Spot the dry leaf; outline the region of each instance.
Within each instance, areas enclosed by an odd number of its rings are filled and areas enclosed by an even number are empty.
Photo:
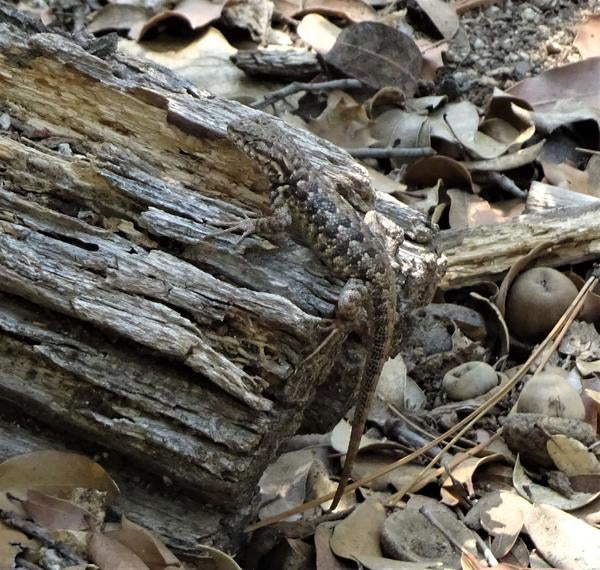
[[[219,18],[226,0],[215,1],[210,0],[181,0],[173,10],[166,10],[148,19],[135,37],[137,39],[141,39],[151,30],[159,25],[164,23],[169,20],[173,20],[187,23],[193,31]]]
[[[94,532],[91,536],[88,542],[88,554],[91,560],[101,568],[107,570],[151,570],[135,553],[117,541],[106,536],[98,532]]]
[[[72,530],[77,531],[89,530],[98,524],[96,518],[88,511],[75,504],[68,501],[56,498],[34,490],[28,490],[27,494],[27,498],[23,503],[23,507],[31,519],[37,524],[50,530]]]
[[[474,495],[474,489],[473,478],[477,470],[480,466],[500,460],[504,460],[500,454],[493,454],[481,458],[473,457],[467,455],[465,459],[455,467],[450,469],[451,477],[445,477],[442,483],[441,494],[443,503],[452,506],[458,505],[459,499],[452,492],[453,487],[458,483],[464,486],[469,497]],[[455,456],[456,460],[467,454],[460,453]]]
[[[471,190],[473,186],[471,176],[469,171],[463,167],[461,163],[449,157],[439,155],[435,156],[425,157],[414,162],[407,167],[404,180],[407,185],[418,188],[423,187],[430,187],[436,184],[439,179],[443,181],[445,188],[463,188]]]
[[[584,22],[576,26],[577,33],[573,41],[573,46],[578,49],[583,59],[600,56],[600,15],[592,15]]]
[[[260,480],[261,498],[264,505],[259,512],[259,518],[263,519],[286,510],[303,502],[305,498],[307,477],[315,458],[311,450],[304,449],[299,451],[284,453],[273,463],[267,467]]]
[[[363,555],[381,557],[380,537],[385,518],[385,511],[382,505],[375,500],[368,500],[359,505],[350,515],[336,526],[330,541],[331,550],[338,556],[352,560]]]
[[[600,530],[555,507],[545,504],[534,505],[525,522],[526,529],[536,548],[548,562],[560,568],[578,570],[598,570],[598,564],[600,560]]]
[[[155,534],[128,520],[124,517],[121,523],[122,528],[113,531],[105,532],[105,536],[117,541],[126,547],[142,559],[145,564],[152,570],[160,570],[166,566],[171,566],[176,567],[181,565],[180,561],[176,558],[170,550],[165,546]]]
[[[329,93],[326,107],[318,117],[308,123],[307,128],[315,134],[345,148],[369,147],[375,141],[370,135],[368,126],[369,120],[363,106],[358,104],[352,97],[342,91],[337,90]]]
[[[250,77],[230,60],[230,56],[238,52],[216,28],[210,27],[195,41],[174,45],[172,40],[157,39],[140,44],[126,40],[120,41],[120,49],[133,56],[144,58],[169,68],[191,82],[199,89],[207,89],[216,95],[241,101],[252,101],[261,97],[275,88],[277,84],[266,84],[263,80]]]
[[[410,37],[391,27],[375,22],[364,22],[349,26],[342,31],[329,53],[325,55],[325,61],[346,75],[358,79],[373,89],[380,89],[387,86],[394,86],[402,90],[407,98],[415,93],[422,66],[422,58],[419,48]]]
[[[316,570],[346,570],[346,566],[337,558],[334,555],[330,546],[330,540],[333,532],[333,528],[324,524],[320,524],[316,529],[314,536],[314,540],[316,557]]]
[[[460,190],[456,190],[448,189],[447,194],[450,198],[449,227],[454,229],[504,223],[522,214],[524,210],[525,205],[521,199],[515,199],[492,203],[476,195]]]
[[[373,8],[365,2],[358,0],[274,0],[275,7],[275,11],[289,18],[298,18],[308,13],[314,13],[346,19],[351,22],[356,22],[369,21],[376,18],[377,14]]]
[[[432,41],[421,38],[416,41],[416,43],[420,50],[423,58],[423,66],[421,72],[421,78],[427,81],[434,81],[437,75],[436,71],[444,66],[443,55],[448,49],[448,41]]]
[[[302,20],[297,28],[297,32],[301,39],[314,49],[319,54],[324,54],[330,51],[342,30],[337,26],[321,16],[317,14],[307,14]]]
[[[582,443],[572,438],[559,434],[551,436],[546,443],[547,449],[550,456],[558,469],[565,473],[567,476],[571,476],[587,474],[600,473],[600,463],[594,454],[588,450]]]
[[[119,493],[117,485],[102,467],[90,459],[82,455],[67,452],[51,450],[37,451],[13,457],[0,464],[0,490],[15,489],[35,489],[42,490],[43,488],[54,487],[65,489],[81,488],[94,489],[106,491],[113,500]]]
[[[487,160],[471,161],[463,161],[461,164],[469,170],[490,171],[502,171],[511,170],[529,164],[537,159],[543,148],[545,139],[535,144],[515,152]]]
[[[234,559],[222,551],[212,547],[204,545],[198,545],[198,548],[204,550],[210,557],[211,561],[213,564],[211,570],[242,570],[240,566],[236,563]]]
[[[512,491],[498,491],[486,495],[480,499],[479,504],[481,525],[488,533],[494,537],[491,548],[494,555],[499,558],[505,556],[513,547],[522,529],[525,518],[532,506],[529,502]]]
[[[351,426],[348,421],[342,419],[336,424],[331,433],[330,445],[339,453],[346,453],[350,439],[351,430]],[[359,450],[369,445],[380,443],[381,441],[370,438],[364,434],[361,439]]]
[[[21,532],[10,528],[6,528],[3,524],[0,528],[0,570],[10,570],[15,567],[14,562],[17,555],[25,549],[19,546],[22,545],[26,548],[30,548],[34,545],[26,535]]]
[[[365,486],[375,491],[388,491],[390,486],[397,490],[402,488],[414,480],[423,470],[422,466],[410,464],[406,464],[401,466],[387,474],[372,481]],[[365,452],[357,457],[352,472],[355,479],[361,479],[377,471],[393,462],[394,457],[388,454],[372,451],[374,452]],[[425,477],[409,489],[413,492],[416,492],[432,481]]]
[[[552,109],[557,102],[567,101],[581,106],[600,107],[600,57],[594,57],[582,61],[551,69],[537,76],[523,80],[509,89],[507,93],[525,100],[534,107],[536,111]]]
[[[505,153],[510,145],[496,140],[479,130],[479,114],[476,106],[467,101],[450,104],[443,108],[443,118],[449,127],[453,135],[460,143],[464,147],[470,151],[477,157],[483,159],[488,159],[495,158]],[[432,135],[435,133],[432,128]]]
[[[446,40],[452,39],[458,30],[459,24],[459,19],[455,9],[452,5],[441,0],[416,0],[419,7],[423,10],[440,33]]]
[[[517,492],[524,498],[534,503],[541,503],[568,511],[577,509],[590,503],[600,496],[600,491],[593,493],[575,493],[569,497],[565,497],[554,490],[534,482],[527,474],[517,458],[513,473],[513,485]]]
[[[587,195],[600,195],[599,189],[590,188],[590,184],[589,175],[584,171],[580,170],[567,162],[556,164],[544,161],[541,162],[545,178],[548,183],[553,185],[562,187],[574,192],[578,192]]]
[[[141,6],[136,6],[129,4],[107,4],[95,13],[93,20],[87,25],[87,30],[91,33],[114,31],[128,31],[133,30],[136,35],[152,12]]]

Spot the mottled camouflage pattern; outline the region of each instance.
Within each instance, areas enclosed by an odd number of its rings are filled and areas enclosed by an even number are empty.
[[[368,354],[362,376],[353,422],[351,437],[340,482],[332,506],[336,506],[344,492],[354,462],[381,370],[390,352],[396,313],[396,283],[389,257],[382,243],[372,233],[353,208],[326,179],[295,147],[294,139],[277,125],[276,120],[267,116],[238,121],[229,126],[228,133],[234,144],[250,157],[255,160],[268,177],[271,184],[271,202],[274,218],[281,221],[275,227],[281,228],[287,225],[305,241],[338,278],[357,279],[366,287],[367,295],[362,297],[367,312],[369,331],[367,342]],[[260,232],[261,226],[259,222],[256,227]]]

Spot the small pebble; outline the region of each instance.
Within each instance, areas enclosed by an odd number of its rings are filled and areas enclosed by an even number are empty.
[[[531,68],[531,65],[529,61],[519,61],[515,66],[514,70],[514,74],[515,78],[520,79],[524,78],[529,72]]]

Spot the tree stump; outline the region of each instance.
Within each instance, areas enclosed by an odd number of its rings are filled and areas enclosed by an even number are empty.
[[[38,24],[0,4],[0,112],[11,126],[0,133],[0,400],[12,410],[94,446],[100,445],[123,455],[134,472],[143,467],[170,480],[196,501],[195,515],[206,512],[203,528],[216,527],[203,541],[227,549],[234,549],[243,523],[253,515],[256,483],[281,444],[303,424],[310,430],[331,428],[351,403],[364,353],[359,335],[352,333],[327,346],[308,366],[302,360],[323,338],[322,326],[332,317],[341,286],[310,251],[288,234],[267,239],[252,235],[236,249],[234,234],[205,239],[224,223],[268,210],[268,183],[249,159],[238,152],[225,138],[228,121],[257,112],[198,90],[166,70],[110,50],[110,41],[48,33]],[[434,234],[422,216],[387,196],[379,195],[374,206],[390,223],[403,229],[407,239],[394,255],[401,291],[401,315],[430,300],[443,268],[432,246]],[[311,162],[338,185],[354,179],[368,185],[367,172],[336,146],[288,126]],[[165,512],[160,533],[170,542],[169,514]]]

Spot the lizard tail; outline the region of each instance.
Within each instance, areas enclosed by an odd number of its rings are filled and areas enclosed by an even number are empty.
[[[375,392],[376,386],[384,364],[390,352],[391,333],[389,323],[394,321],[390,318],[388,309],[383,307],[380,312],[375,308],[373,317],[374,329],[373,340],[365,364],[363,372],[353,419],[350,440],[341,476],[333,500],[329,509],[330,511],[336,508],[345,492],[358,451],[368,415]]]

